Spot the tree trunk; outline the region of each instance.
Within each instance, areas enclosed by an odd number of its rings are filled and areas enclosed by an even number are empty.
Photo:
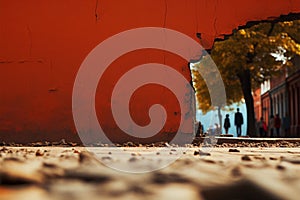
[[[222,134],[222,120],[221,107],[218,107],[218,114],[220,129],[220,134]]]
[[[239,80],[241,84],[242,90],[244,97],[247,110],[247,135],[251,137],[255,137],[256,136],[255,119],[254,106],[254,102],[252,94],[251,85],[251,75],[249,70],[247,69],[245,70],[243,70],[238,73]]]

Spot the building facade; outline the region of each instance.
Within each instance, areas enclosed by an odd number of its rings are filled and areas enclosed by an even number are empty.
[[[300,137],[300,104],[299,106],[300,100],[300,72],[298,69],[298,72],[293,74],[292,76],[288,77],[287,81],[288,83],[289,101],[288,101],[290,108],[289,117],[290,115],[290,126],[291,124],[290,130],[290,134],[291,136]]]
[[[260,106],[258,110],[255,106],[256,118],[258,119],[262,116],[268,125],[269,125],[270,116],[274,116],[278,114],[281,119],[281,137],[300,137],[300,79],[300,56],[293,60],[295,67],[293,70],[283,70],[281,74],[264,83],[259,90],[261,91],[260,100]],[[255,102],[255,104],[259,104],[257,99]]]

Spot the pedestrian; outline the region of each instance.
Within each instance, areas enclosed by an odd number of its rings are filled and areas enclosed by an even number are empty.
[[[259,136],[262,137],[266,137],[267,130],[267,126],[265,121],[264,121],[263,117],[261,117],[259,123],[258,121],[259,132]]]
[[[284,132],[284,136],[286,137],[290,137],[290,119],[287,113],[286,113],[282,120],[283,122],[282,124]]]
[[[270,137],[274,137],[275,125],[274,117],[272,114],[270,117],[269,123]]]
[[[201,122],[199,120],[196,133],[196,137],[201,137],[203,134],[203,126]]]
[[[227,113],[224,121],[224,126],[223,126],[225,130],[225,133],[228,134],[228,130],[231,126],[229,117],[229,113],[228,115]]]
[[[242,113],[239,112],[239,108],[237,108],[237,113],[236,111],[234,121],[236,128],[237,136],[240,137],[242,132],[241,126],[243,125],[243,117]]]
[[[274,125],[276,132],[277,137],[280,137],[280,132],[281,124],[281,120],[279,116],[279,114],[276,114],[275,118],[274,119]]]

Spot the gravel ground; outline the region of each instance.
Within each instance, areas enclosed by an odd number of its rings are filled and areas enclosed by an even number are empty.
[[[131,199],[205,199],[209,200],[224,199],[299,199],[300,191],[300,148],[292,148],[238,147],[234,144],[227,148],[191,147],[186,148],[170,146],[166,147],[94,147],[87,149],[83,147],[0,147],[0,199],[7,200],[16,199],[41,200],[56,199],[60,200],[95,199]]]

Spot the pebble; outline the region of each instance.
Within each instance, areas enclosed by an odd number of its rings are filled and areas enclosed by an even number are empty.
[[[80,151],[75,149],[74,152],[74,153],[79,154],[80,154]]]
[[[38,158],[38,156],[43,156],[44,154],[41,150],[37,150],[35,154]]]
[[[92,160],[92,157],[90,153],[85,151],[81,152],[80,151],[79,157],[79,161],[80,163],[87,162]]]
[[[240,167],[234,167],[231,171],[231,175],[235,177],[237,177],[241,176],[242,172],[241,174],[241,170]]]
[[[214,160],[206,159],[201,160],[207,163],[214,164],[216,163]]]
[[[285,167],[281,165],[277,165],[276,168],[276,169],[281,170],[285,170]]]
[[[131,157],[128,161],[130,162],[134,162],[138,160],[136,157]]]
[[[236,149],[229,149],[229,152],[240,152],[240,150]]]
[[[266,160],[266,158],[261,156],[254,156],[255,159],[260,160]]]
[[[241,157],[241,160],[246,161],[251,161],[251,158],[247,155],[245,155]]]
[[[270,160],[278,160],[278,158],[273,157],[269,157]]]
[[[210,156],[212,154],[205,152],[204,152],[200,150],[198,151],[194,151],[194,155],[206,156]]]
[[[103,156],[105,157],[101,157],[101,160],[112,160],[112,158],[108,156]]]

